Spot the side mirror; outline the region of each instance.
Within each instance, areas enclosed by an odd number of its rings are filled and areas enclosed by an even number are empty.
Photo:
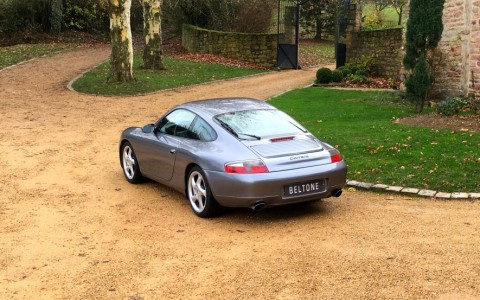
[[[142,132],[145,133],[152,133],[154,129],[154,124],[148,124],[142,127]]]

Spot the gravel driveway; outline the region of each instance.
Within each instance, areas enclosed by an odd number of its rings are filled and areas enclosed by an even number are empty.
[[[222,217],[206,220],[195,217],[183,196],[157,183],[130,185],[124,179],[118,162],[117,145],[120,132],[124,127],[149,123],[174,104],[198,98],[233,96],[246,96],[265,99],[290,89],[307,85],[315,76],[315,70],[284,71],[258,76],[184,88],[138,97],[101,97],[77,94],[66,89],[66,84],[78,74],[108,57],[110,50],[106,46],[81,49],[35,60],[0,72],[0,299],[338,299],[480,299],[480,201],[443,201],[348,190],[340,197],[315,203],[271,209],[256,213],[242,208],[230,210]]]

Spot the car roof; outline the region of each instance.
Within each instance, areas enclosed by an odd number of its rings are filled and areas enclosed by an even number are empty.
[[[251,98],[237,98],[231,97],[229,98],[220,98],[200,100],[185,103],[180,106],[186,108],[190,107],[202,110],[212,115],[216,115],[226,113],[238,111],[250,110],[261,109],[276,109],[270,105],[263,101]]]

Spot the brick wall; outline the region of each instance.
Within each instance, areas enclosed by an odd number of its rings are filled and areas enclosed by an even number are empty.
[[[480,98],[480,0],[446,0],[444,5],[443,18],[444,29],[441,40],[438,47],[438,53],[435,60],[437,64],[435,68],[436,81],[434,87],[435,94],[443,96],[474,95]]]
[[[470,30],[469,54],[470,60],[470,77],[468,81],[468,88],[470,94],[475,94],[477,98],[480,97],[480,0],[473,0],[471,5]]]
[[[437,64],[435,75],[435,91],[443,95],[463,95],[468,89],[468,84],[469,62],[468,58],[469,54],[469,14],[467,10],[469,0],[446,0],[443,13],[443,17],[444,29],[441,40],[438,47],[439,52],[435,59]]]
[[[480,0],[446,0],[443,13],[443,17],[444,29],[435,60],[436,64],[435,68],[436,82],[434,86],[434,91],[437,96],[443,96],[474,95],[480,98]],[[381,49],[384,45],[383,40],[377,37],[369,37],[363,36],[363,33],[352,27],[350,41],[347,35],[347,61],[358,55],[363,53],[380,51],[377,47]],[[397,43],[387,40],[385,44],[395,47],[399,54],[399,61],[394,57],[385,57],[393,62],[387,72],[395,72],[392,67],[398,61],[398,74],[403,73],[401,64],[404,53],[401,50]],[[409,14],[408,1],[404,14],[405,24]],[[353,15],[348,18],[353,18],[358,19],[358,15]],[[385,39],[390,34],[385,32]],[[381,58],[383,54],[375,54]],[[351,42],[350,48],[354,48],[349,50],[349,43]],[[395,35],[398,33],[391,33]]]
[[[276,66],[277,34],[251,34],[239,33],[223,32],[204,29],[190,25],[184,25],[182,33],[182,45],[190,52],[214,54],[246,61],[268,66]]]

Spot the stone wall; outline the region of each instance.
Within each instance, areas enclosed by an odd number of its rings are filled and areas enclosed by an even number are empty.
[[[276,65],[277,34],[252,34],[225,32],[216,31],[204,29],[190,25],[184,25],[182,33],[182,46],[190,52],[199,53],[209,53],[251,62],[272,67]]]
[[[402,60],[403,32],[402,28],[394,28],[381,30],[367,31],[361,31],[361,6],[356,4],[350,4],[348,11],[347,30],[345,43],[347,48],[346,59],[347,64],[355,61],[358,59],[362,60],[364,59],[373,58],[373,63],[372,70],[374,74],[385,77],[399,79],[402,65]]]
[[[439,45],[438,66],[436,69],[436,78],[435,89],[439,94],[455,96],[460,95],[473,95],[480,96],[480,0],[446,0],[443,13],[444,30]]]
[[[402,65],[402,53],[403,35],[402,28],[392,28],[394,29],[389,29],[370,31],[360,31],[352,32],[350,37],[347,34],[347,63],[354,61],[357,59],[373,57],[373,64],[372,69],[373,73],[385,77],[398,79],[400,75],[400,69]]]

